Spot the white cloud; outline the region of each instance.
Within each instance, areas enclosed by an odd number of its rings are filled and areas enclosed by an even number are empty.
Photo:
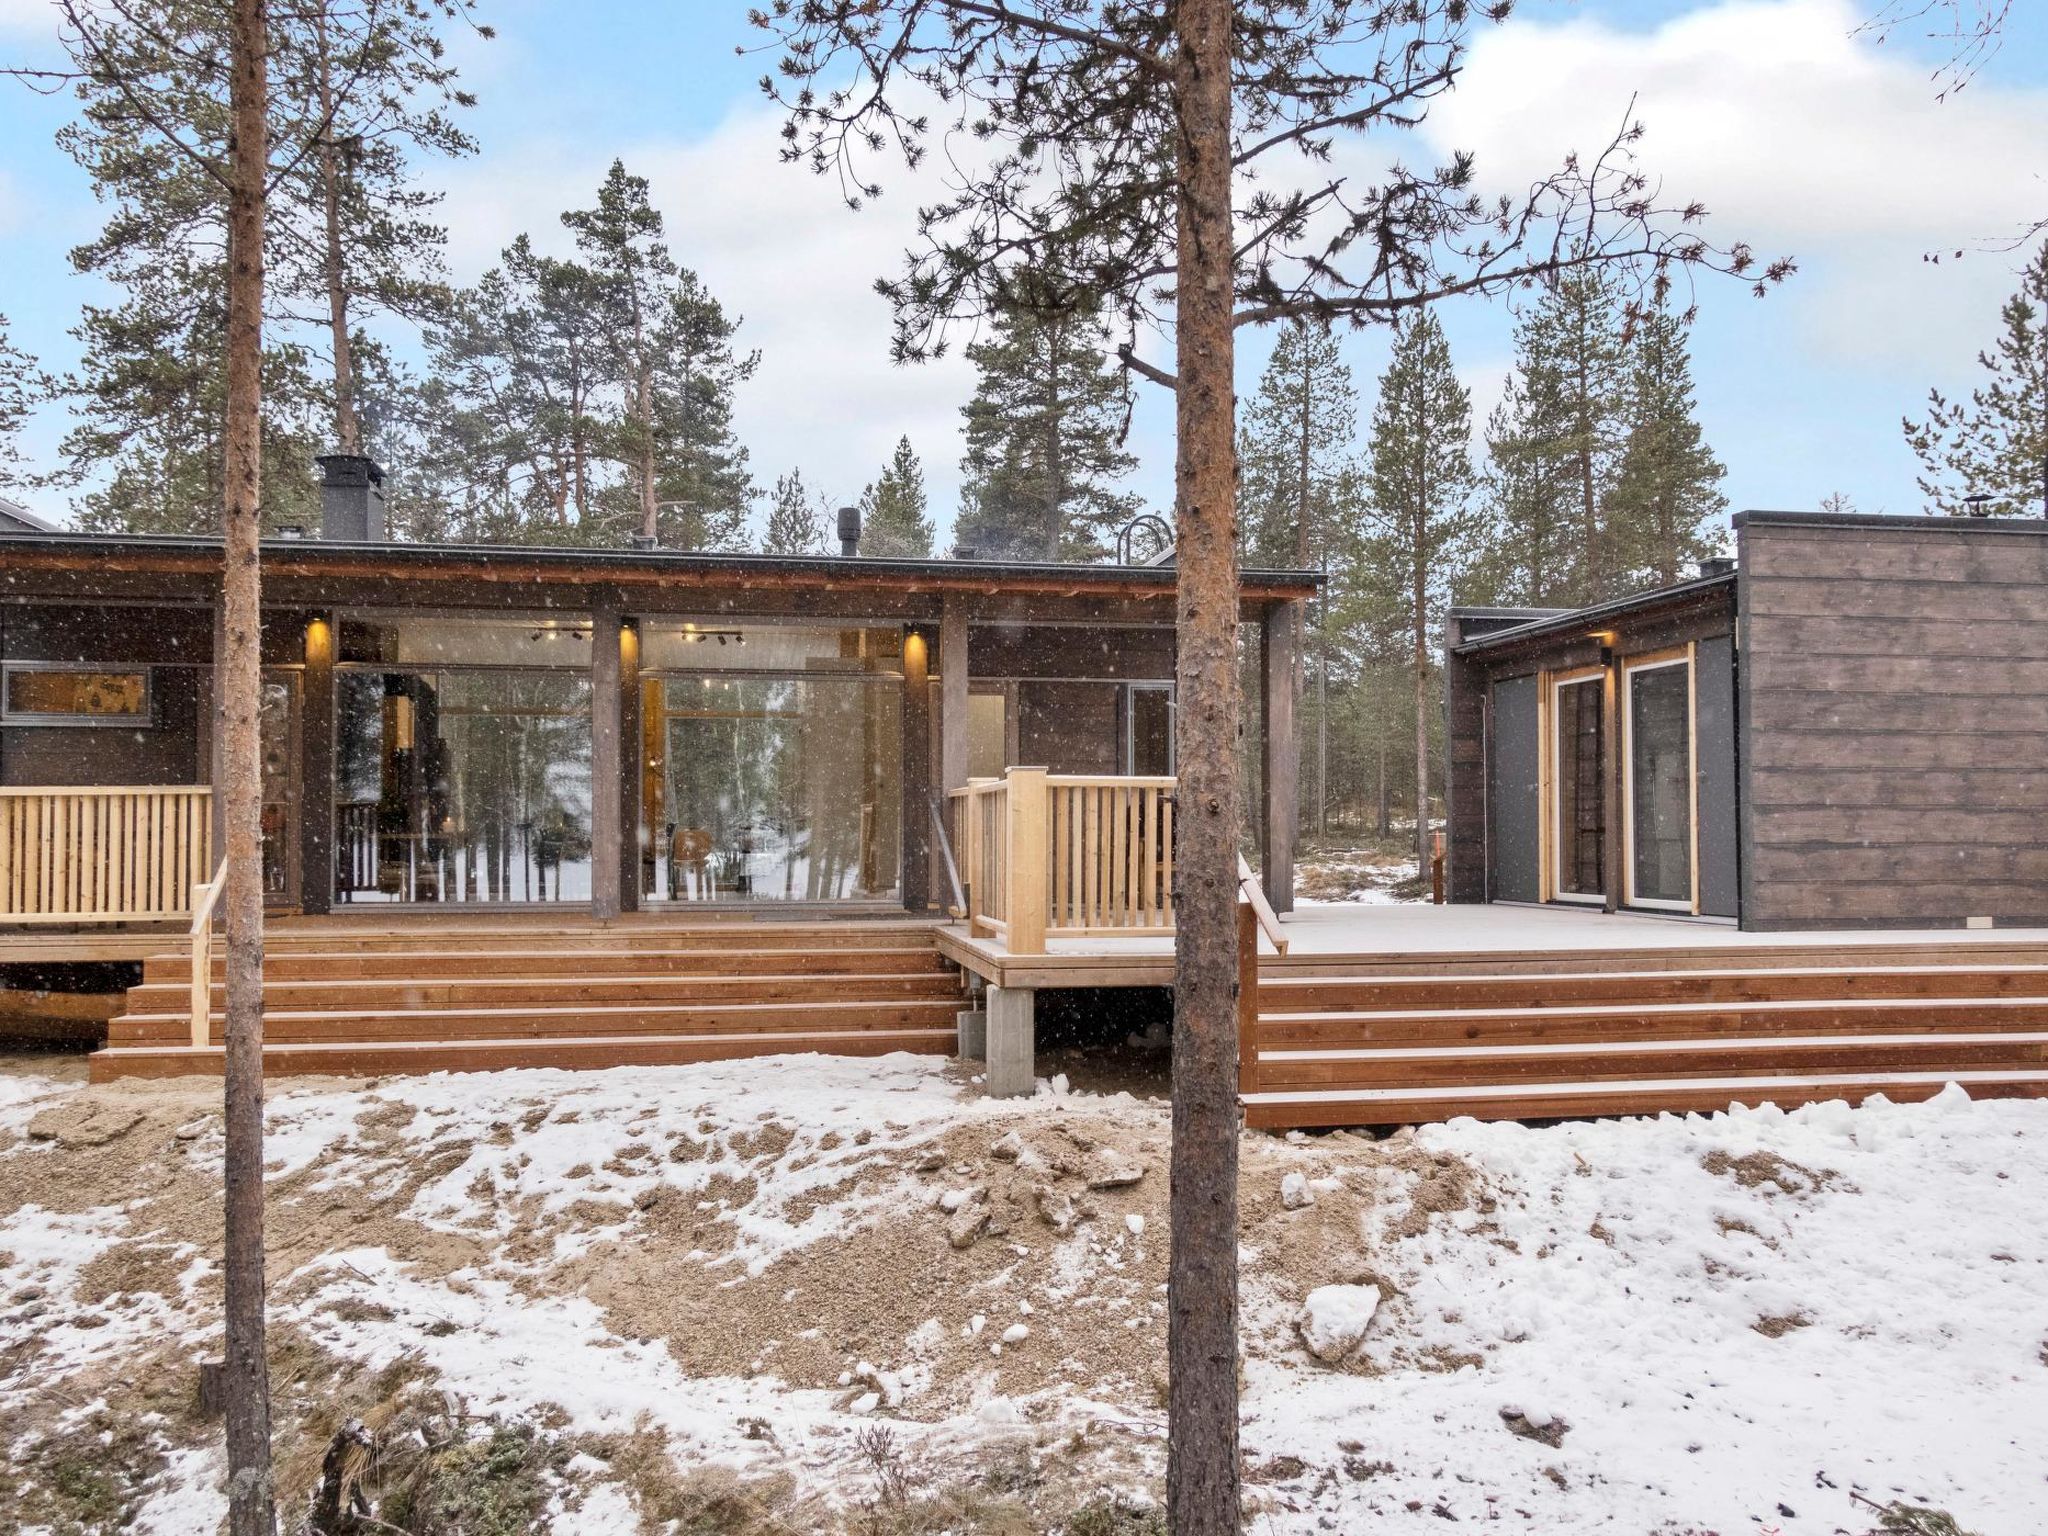
[[[737,394],[736,427],[763,487],[791,467],[801,467],[808,484],[842,502],[852,501],[906,433],[924,461],[934,514],[944,529],[957,501],[960,408],[972,391],[972,370],[956,350],[937,363],[898,368],[889,361],[890,307],[872,288],[875,277],[894,272],[915,232],[915,199],[904,187],[854,213],[842,206],[834,183],[778,161],[778,117],[755,107],[735,113],[701,140],[624,145],[618,152],[630,172],[648,177],[676,259],[697,272],[729,312],[744,317],[739,342],[762,353],[759,371]],[[561,210],[589,205],[613,156],[593,150],[572,156],[502,145],[488,160],[456,168],[444,214],[450,233],[450,261],[459,277],[473,279],[522,231],[546,251],[565,252],[571,243],[557,221]]]
[[[55,0],[0,0],[0,35],[56,35],[59,23],[59,14]]]
[[[1425,131],[1435,145],[1474,148],[1487,183],[1512,187],[1555,167],[1568,149],[1590,154],[1603,147],[1630,110],[1649,127],[1640,158],[1673,201],[1699,199],[1710,208],[1709,234],[1720,243],[1746,238],[1763,258],[1790,253],[1803,269],[1778,304],[1817,354],[1832,361],[1948,365],[1986,329],[2011,281],[2010,262],[1990,257],[1930,266],[1922,255],[2015,232],[2048,211],[2048,91],[2009,88],[1982,78],[1968,91],[1939,103],[1925,66],[1854,35],[1868,9],[1837,0],[1730,0],[1637,33],[1581,18],[1560,23],[1520,20],[1480,33],[1458,89],[1434,108]]]

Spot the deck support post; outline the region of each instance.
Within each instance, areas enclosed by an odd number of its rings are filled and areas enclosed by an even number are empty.
[[[299,907],[304,914],[315,915],[330,913],[335,889],[334,807],[336,730],[334,672],[336,656],[335,620],[330,613],[308,619],[304,641],[304,668],[301,679],[301,749]]]
[[[903,642],[902,781],[901,833],[902,841],[901,889],[906,910],[923,915],[930,907],[933,840],[930,821],[932,712],[929,673],[931,634],[926,626],[914,625],[906,631]]]
[[[1030,1096],[1035,1090],[1035,990],[1028,988],[990,986],[986,993],[986,1079],[989,1096],[1001,1098]]]
[[[969,692],[968,624],[964,598],[950,594],[944,599],[939,634],[940,704],[939,712],[940,744],[940,791],[944,793],[964,786],[967,782],[969,753],[968,736]]]
[[[620,911],[639,911],[642,885],[641,823],[642,767],[644,735],[640,665],[640,631],[637,619],[621,619],[619,654],[618,715],[620,723],[619,770],[619,835],[617,844],[620,869]]]
[[[957,1038],[957,1055],[964,1060],[987,1060],[988,1012],[985,1006],[960,1010],[956,1016]]]
[[[601,921],[615,919],[621,912],[621,862],[617,853],[621,843],[620,658],[621,615],[617,603],[600,603],[592,608],[591,669],[591,905],[593,915]]]
[[[1293,904],[1295,842],[1298,813],[1299,752],[1295,690],[1295,627],[1298,604],[1291,601],[1269,604],[1263,616],[1262,729],[1262,886],[1275,914],[1291,913]]]

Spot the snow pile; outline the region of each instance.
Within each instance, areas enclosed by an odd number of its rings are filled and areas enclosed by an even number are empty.
[[[279,1087],[268,1105],[274,1325],[305,1379],[361,1392],[391,1372],[429,1382],[481,1418],[585,1436],[653,1436],[680,1465],[787,1475],[828,1504],[858,1503],[875,1479],[876,1430],[925,1477],[968,1477],[1014,1453],[1077,1491],[1155,1492],[1163,1458],[1167,1106],[1087,1091],[989,1102],[950,1065],[903,1056],[866,1061],[812,1057],[599,1073],[518,1072]],[[2037,1215],[2048,1166],[2048,1103],[1972,1102],[1955,1089],[1928,1103],[1526,1127],[1461,1121],[1390,1136],[1245,1137],[1241,1186],[1246,1453],[1262,1532],[1499,1521],[1539,1531],[1864,1530],[1848,1491],[1945,1507],[1983,1536],[2027,1531],[2048,1493],[2036,1448],[2048,1414],[2048,1241]],[[217,1351],[219,1123],[213,1084],[17,1088],[0,1076],[0,1353],[0,1409],[24,1466],[81,1425],[79,1404],[106,1403],[137,1430],[135,1530],[208,1529],[218,1469],[207,1428],[182,1416],[196,1361]],[[550,1504],[559,1531],[632,1530],[640,1506],[601,1456],[579,1453]]]

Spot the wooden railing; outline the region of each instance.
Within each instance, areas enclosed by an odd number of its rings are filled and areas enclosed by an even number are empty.
[[[1174,778],[1052,775],[1039,768],[1011,768],[1003,779],[980,779],[952,792],[951,840],[959,858],[966,895],[965,919],[974,933],[1001,937],[1012,954],[1043,953],[1047,937],[1158,936],[1173,932]]]
[[[1012,954],[1044,954],[1048,937],[1160,937],[1174,933],[1175,807],[1173,777],[1054,775],[1037,768],[1011,768],[1003,778],[976,779],[950,793],[949,841],[958,863],[965,898],[951,909],[978,936],[999,937]],[[1250,866],[1238,857],[1240,894],[1251,909],[1255,926],[1283,954],[1288,941]]]
[[[171,920],[189,916],[193,892],[211,873],[211,790],[208,786],[0,788],[0,924],[78,923]]]
[[[210,1034],[213,913],[225,888],[229,861],[223,859],[211,882],[193,887],[191,896],[192,916],[190,931],[191,952],[190,1001],[190,1043],[196,1049],[210,1045]]]

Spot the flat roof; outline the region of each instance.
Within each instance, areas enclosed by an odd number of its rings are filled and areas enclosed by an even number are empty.
[[[1852,529],[1871,531],[1932,531],[1996,535],[2048,535],[2048,518],[1968,515],[1948,516],[1923,513],[1837,513],[1802,510],[1749,509],[1733,514],[1732,523],[1737,530],[1752,526],[1785,526]]]
[[[1722,574],[1709,576],[1608,600],[1581,608],[1554,612],[1546,617],[1479,635],[1454,647],[1454,654],[1464,655],[1503,647],[1521,641],[1579,629],[1605,619],[1625,617],[1639,611],[1696,600],[1723,589],[1732,591],[1737,581],[1733,570]]]
[[[1172,594],[1176,586],[1175,566],[1013,562],[942,558],[914,559],[452,543],[359,542],[270,537],[260,543],[264,569],[280,575],[432,575],[487,574],[500,579],[553,578],[639,584],[649,582],[711,585],[723,578],[754,585],[822,588],[855,585],[934,591]],[[222,560],[222,540],[216,536],[152,534],[94,534],[63,530],[52,533],[0,531],[0,555],[29,554],[59,568],[69,561],[88,560],[95,566],[171,572],[212,572]],[[1278,600],[1314,596],[1323,578],[1315,571],[1250,569],[1239,572],[1242,592]]]

